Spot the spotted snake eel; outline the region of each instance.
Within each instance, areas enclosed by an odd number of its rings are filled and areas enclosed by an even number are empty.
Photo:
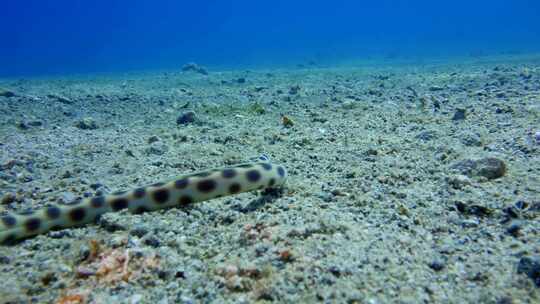
[[[253,162],[217,169],[213,169],[182,176],[165,183],[157,183],[144,187],[140,187],[128,192],[119,192],[107,195],[100,195],[80,200],[73,204],[59,204],[48,206],[38,210],[15,214],[11,213],[0,216],[0,244],[11,244],[19,240],[46,233],[51,230],[61,229],[83,225],[94,221],[104,213],[120,211],[126,209],[132,213],[139,213],[168,208],[184,206],[224,196],[263,189],[278,188],[284,184],[287,177],[287,173],[283,166],[272,164],[267,156],[263,155]]]

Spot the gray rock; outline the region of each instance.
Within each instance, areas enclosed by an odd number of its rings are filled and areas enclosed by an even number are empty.
[[[497,158],[491,157],[487,157],[476,161],[477,169],[477,174],[484,177],[488,179],[495,179],[504,176],[507,170],[504,161]]]
[[[0,97],[6,97],[11,98],[9,97],[14,97],[17,95],[13,92],[5,89],[0,88]]]
[[[29,120],[28,125],[35,127],[38,127],[43,125],[43,122],[39,120],[32,120],[34,121],[30,121]]]
[[[26,173],[22,173],[17,176],[17,181],[24,183],[30,182],[34,179],[30,174]]]
[[[426,130],[416,135],[415,138],[424,141],[429,141],[435,138],[436,137],[436,133],[435,132],[430,130]]]
[[[64,192],[60,193],[59,198],[59,200],[61,203],[68,204],[75,202],[77,200],[77,196],[74,193],[65,191],[67,192]]]
[[[1,204],[5,204],[5,205],[13,203],[16,199],[16,195],[14,193],[8,192],[3,195],[0,201]]]
[[[452,165],[450,168],[457,171],[466,176],[470,177],[473,175],[473,171],[476,167],[477,165],[475,160],[470,159],[466,159],[461,161],[460,161]]]
[[[471,133],[465,133],[461,139],[459,140],[466,146],[480,146],[482,145],[482,141],[480,136],[479,134],[470,132]]]
[[[184,125],[195,122],[197,118],[195,112],[193,111],[190,111],[183,113],[177,118],[176,123],[179,125]]]
[[[456,175],[449,177],[446,179],[449,185],[453,188],[459,190],[471,185],[471,181],[470,178],[464,175]]]
[[[87,117],[80,120],[75,123],[75,126],[80,129],[87,130],[93,130],[98,128],[98,126],[96,122],[91,118]]]
[[[27,130],[31,127],[24,121],[20,121],[16,123],[17,128],[18,128],[22,130]]]
[[[123,225],[116,222],[112,222],[110,218],[105,216],[99,217],[97,222],[100,227],[111,233],[117,231],[124,231],[128,229]],[[118,241],[113,239],[112,242],[115,242]]]
[[[13,175],[4,173],[2,172],[0,172],[0,180],[7,181],[5,182],[9,182],[11,183],[16,181],[16,179]]]
[[[491,216],[494,212],[492,209],[485,206],[478,204],[473,203],[475,202],[470,201],[464,202],[460,201],[456,201],[455,204],[457,210],[462,213],[468,215],[473,215],[479,217],[486,217]]]
[[[168,150],[169,149],[168,146],[161,142],[155,142],[145,149],[145,153],[148,155],[161,155],[165,154]]]
[[[43,122],[39,120],[34,120],[30,121],[20,121],[17,123],[17,127],[22,130],[27,130],[31,128],[29,127],[38,127],[43,125]]]
[[[461,161],[451,166],[451,168],[460,172],[460,173],[470,177],[476,176],[477,177],[484,177],[488,179],[495,179],[504,176],[507,170],[505,163],[501,160],[497,158],[493,157],[488,157],[477,160],[468,159]]]
[[[462,108],[457,108],[452,118],[453,121],[464,120],[466,117],[466,110]]]
[[[478,219],[465,219],[460,222],[461,227],[466,228],[475,228],[479,226],[479,222]]]
[[[512,299],[512,298],[508,296],[503,296],[505,297],[499,298],[496,302],[496,304],[511,304],[515,303]]]
[[[540,257],[536,256],[534,257],[522,257],[518,263],[517,269],[517,273],[520,274],[526,274],[529,278],[533,280],[534,284],[538,287],[540,287]]]
[[[47,97],[55,100],[62,103],[67,104],[73,104],[74,102],[74,101],[66,97],[58,95],[52,94],[48,94]]]
[[[191,71],[194,72],[199,73],[204,75],[208,75],[208,71],[203,67],[193,62],[191,62],[186,64],[182,67],[182,71],[187,72]]]

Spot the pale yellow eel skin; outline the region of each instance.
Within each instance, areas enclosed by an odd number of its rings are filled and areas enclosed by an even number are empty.
[[[287,177],[287,173],[283,166],[272,164],[264,154],[253,162],[238,165],[224,168],[208,170],[179,177],[166,183],[158,183],[127,192],[89,198],[84,199],[75,204],[48,206],[42,209],[21,214],[8,214],[0,217],[0,244],[12,244],[18,240],[45,233],[54,229],[60,229],[83,225],[95,221],[100,215],[125,209],[133,213],[139,213],[161,209],[183,206],[224,196],[262,189],[279,188],[284,184]]]

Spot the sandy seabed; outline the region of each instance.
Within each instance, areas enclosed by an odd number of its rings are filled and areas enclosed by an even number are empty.
[[[56,202],[68,203],[81,197],[123,190],[168,179],[185,173],[242,162],[264,153],[288,169],[290,177],[281,195],[264,196],[259,193],[248,193],[211,200],[188,207],[134,215],[125,212],[105,214],[98,222],[84,227],[55,231],[9,246],[0,247],[0,303],[9,303],[365,303],[539,303],[540,297],[540,142],[534,136],[540,129],[540,56],[502,58],[445,63],[296,69],[211,72],[207,76],[194,72],[163,72],[0,80],[0,212],[18,212]],[[192,122],[177,124],[178,118],[190,110],[196,113]]]

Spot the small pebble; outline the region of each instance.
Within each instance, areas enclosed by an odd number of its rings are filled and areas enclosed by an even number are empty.
[[[298,94],[301,88],[299,85],[295,85],[290,88],[289,93],[290,95],[294,95]]]
[[[340,277],[342,273],[340,269],[336,266],[330,266],[328,269],[328,271],[336,277],[338,278]]]
[[[282,125],[287,128],[290,128],[294,126],[294,121],[292,119],[285,115],[283,115],[282,118]]]
[[[9,264],[11,262],[10,257],[4,255],[0,255],[0,264]]]
[[[435,271],[440,271],[444,269],[445,267],[446,266],[444,261],[440,260],[434,260],[428,264],[429,267]]]
[[[435,92],[436,91],[440,91],[444,90],[444,88],[440,86],[434,86],[436,85],[432,86],[429,89],[429,91]]]
[[[16,199],[16,195],[12,193],[6,193],[2,196],[1,203],[2,204],[8,204],[13,203]]]
[[[142,227],[138,226],[139,227],[136,227],[130,231],[130,234],[134,236],[141,237],[142,237],[148,233],[148,230]]]
[[[155,248],[160,246],[160,241],[154,236],[150,236],[144,240],[144,244]]]
[[[99,183],[92,183],[91,185],[90,183],[90,188],[94,190],[98,190],[99,188],[103,187],[103,184]]]
[[[514,303],[511,297],[505,296],[501,298],[496,301],[496,304],[512,304]]]
[[[127,230],[127,228],[126,227],[122,225],[111,221],[108,217],[102,216],[101,218],[100,216],[97,222],[99,226],[109,232],[122,231]]]
[[[508,228],[506,230],[507,233],[514,237],[519,237],[521,233],[520,232],[522,227],[519,222],[512,222]]]
[[[149,137],[147,141],[148,144],[151,144],[160,140],[159,137],[154,135],[154,136]]]
[[[81,266],[77,268],[76,276],[79,278],[84,278],[95,275],[96,273],[95,271],[89,268],[88,268]]]

